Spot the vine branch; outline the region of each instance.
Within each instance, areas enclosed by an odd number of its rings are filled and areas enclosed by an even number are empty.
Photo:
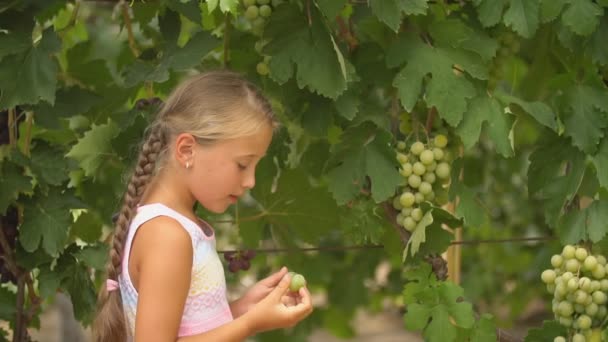
[[[223,39],[223,66],[225,69],[229,67],[229,60],[230,62],[229,53],[229,47],[231,28],[231,23],[230,18],[231,14],[227,13],[225,17],[225,27]]]
[[[133,54],[136,58],[138,57],[140,53],[137,47],[134,36],[132,28],[131,18],[129,13],[129,9],[128,5],[124,2],[121,3],[121,8],[123,17],[127,30],[128,36],[129,46]]]

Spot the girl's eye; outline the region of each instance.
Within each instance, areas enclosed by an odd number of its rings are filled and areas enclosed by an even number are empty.
[[[241,170],[244,170],[248,167],[245,165],[243,165],[239,163],[237,163],[238,168]]]

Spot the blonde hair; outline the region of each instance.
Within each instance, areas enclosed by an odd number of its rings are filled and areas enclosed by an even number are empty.
[[[107,279],[117,280],[121,272],[121,265],[125,240],[137,206],[151,179],[165,162],[169,143],[174,137],[182,133],[190,133],[202,144],[211,144],[220,140],[242,137],[254,134],[269,123],[274,130],[278,125],[270,105],[256,86],[244,79],[240,74],[229,71],[212,71],[189,78],[174,90],[160,110],[155,120],[148,129],[140,150],[137,162],[129,181],[115,225],[106,271]],[[92,329],[95,342],[115,342],[126,341],[128,334],[122,304],[121,294],[119,290],[108,292],[104,281],[98,297],[98,309]]]

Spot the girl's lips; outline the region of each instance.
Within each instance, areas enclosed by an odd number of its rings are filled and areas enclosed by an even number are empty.
[[[231,201],[231,202],[236,203],[238,201],[238,197],[233,195],[230,195],[229,197]]]

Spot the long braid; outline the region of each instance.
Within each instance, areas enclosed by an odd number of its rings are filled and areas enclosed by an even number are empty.
[[[109,258],[106,268],[107,279],[117,280],[121,272],[123,250],[129,226],[142,196],[155,172],[156,163],[164,149],[166,144],[164,132],[160,125],[157,124],[151,127],[148,137],[143,144],[133,173],[127,185],[127,190],[123,199],[123,204],[115,224],[111,248],[109,252]],[[103,285],[98,298],[99,311],[93,328],[96,342],[125,341],[127,334],[126,325],[122,310],[122,302],[120,291],[109,292]]]

